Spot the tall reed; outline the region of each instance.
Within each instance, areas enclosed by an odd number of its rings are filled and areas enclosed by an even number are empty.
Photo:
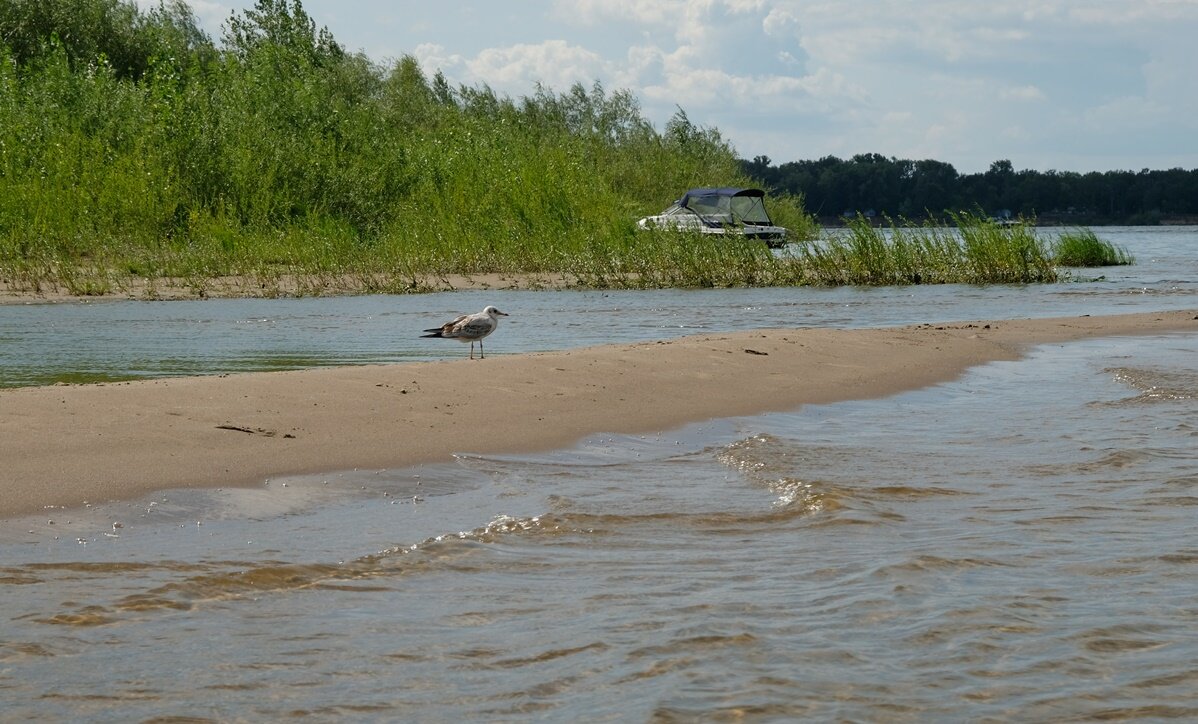
[[[931,222],[916,223],[887,219],[882,227],[861,216],[851,220],[843,231],[832,233],[823,239],[801,245],[800,257],[807,268],[809,282],[826,285],[880,285],[946,283],[1020,283],[1056,281],[1059,277],[1045,243],[1036,236],[1032,227],[1022,224],[1010,227],[999,226],[981,214],[959,213],[952,216],[955,227],[938,226]]]
[[[1092,230],[1083,228],[1065,230],[1059,235],[1053,250],[1055,261],[1062,266],[1079,267],[1089,267],[1129,265],[1134,263],[1134,257],[1125,249],[1099,238]]]

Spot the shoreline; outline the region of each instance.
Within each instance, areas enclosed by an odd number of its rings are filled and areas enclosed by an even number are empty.
[[[394,280],[379,274],[351,275],[287,275],[261,280],[248,276],[235,276],[208,278],[192,283],[182,279],[150,279],[136,278],[120,280],[107,292],[92,294],[74,294],[60,285],[47,283],[45,288],[29,289],[0,279],[0,305],[76,303],[123,301],[196,301],[210,299],[331,297],[374,294],[422,294],[459,291],[522,291],[563,290],[581,288],[578,282],[566,273],[481,273],[469,275],[448,275],[426,276],[410,280],[406,286],[396,286]],[[384,291],[393,286],[395,291]]]
[[[257,486],[272,477],[361,468],[395,468],[449,460],[454,453],[528,452],[566,447],[591,434],[657,432],[697,421],[796,409],[804,405],[883,397],[951,380],[977,364],[1018,358],[1028,346],[1098,337],[1198,331],[1198,310],[1108,316],[963,322],[871,329],[770,329],[490,358],[162,379],[131,382],[3,389],[0,397],[0,517],[14,517],[50,507],[133,499],[158,490],[203,487]]]
[[[415,275],[397,274],[387,270],[293,273],[272,269],[259,273],[204,277],[173,276],[148,278],[120,272],[113,268],[83,270],[79,275],[78,290],[74,292],[65,278],[24,278],[0,275],[0,305],[108,302],[113,301],[195,301],[208,299],[329,297],[382,294],[422,294],[472,290],[491,291],[596,290],[606,288],[592,285],[593,281],[565,271],[527,272],[486,272],[467,274],[442,274],[426,271]],[[1198,218],[1187,218],[1181,222],[1144,225],[1104,224],[1097,225],[1151,230],[1193,226]],[[841,217],[832,217],[819,227],[825,231],[842,231]],[[1074,223],[1036,223],[1037,228],[1063,228]],[[618,288],[640,288],[636,283]],[[634,280],[638,277],[631,273],[626,279]]]

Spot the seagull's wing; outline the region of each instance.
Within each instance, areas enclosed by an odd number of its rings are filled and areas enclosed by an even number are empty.
[[[476,314],[460,319],[454,326],[452,331],[455,335],[473,339],[478,339],[484,337],[494,330],[496,325],[494,320],[488,315],[480,315]]]
[[[439,333],[445,337],[450,337],[455,336],[455,327],[467,319],[468,315],[461,315],[439,327],[426,329],[423,331],[431,333]]]

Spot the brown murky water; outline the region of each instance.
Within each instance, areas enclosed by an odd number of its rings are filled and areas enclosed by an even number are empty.
[[[374,720],[663,720],[717,719],[996,720],[1194,719],[1198,712],[1198,337],[1101,340],[1038,349],[1029,359],[978,368],[957,382],[888,399],[807,408],[788,414],[718,421],[646,438],[598,436],[575,449],[541,456],[460,458],[456,464],[409,470],[361,470],[308,479],[271,480],[263,489],[174,492],[134,503],[106,504],[0,523],[0,720],[260,720],[302,716]]]

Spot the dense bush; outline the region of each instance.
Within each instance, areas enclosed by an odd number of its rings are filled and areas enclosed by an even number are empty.
[[[817,230],[797,195],[774,196],[770,211],[798,242],[789,253],[773,254],[762,244],[703,235],[637,231],[635,219],[662,209],[690,186],[754,185],[717,129],[698,126],[680,109],[659,133],[643,116],[631,93],[578,84],[561,94],[543,86],[516,100],[485,87],[452,87],[440,73],[428,78],[411,56],[384,67],[346,51],[293,0],[259,0],[255,7],[229,19],[219,46],[203,33],[185,2],[170,0],[147,12],[121,0],[0,0],[0,285],[33,290],[54,285],[75,293],[103,293],[165,279],[202,291],[220,278],[252,279],[263,293],[278,292],[285,277],[297,292],[418,290],[458,273],[553,274],[561,281],[591,286],[693,286],[1051,281],[1056,278],[1049,252],[1028,227],[1003,228],[970,213],[955,216],[955,229],[905,224],[881,231],[859,218],[845,234],[814,241]]]
[[[455,273],[595,270],[632,264],[636,217],[658,211],[691,185],[750,185],[720,132],[693,124],[681,110],[660,133],[643,118],[631,93],[577,85],[562,94],[543,87],[516,101],[484,87],[451,87],[439,73],[429,80],[411,56],[384,67],[344,50],[324,28],[319,30],[298,1],[264,0],[228,21],[219,49],[199,28],[186,4],[173,0],[145,13],[119,0],[6,0],[0,6],[0,279],[21,286],[63,282],[73,291],[105,292],[125,276],[203,279],[224,275],[369,274],[372,281]],[[802,232],[809,222],[797,197],[775,199],[774,209]]]

